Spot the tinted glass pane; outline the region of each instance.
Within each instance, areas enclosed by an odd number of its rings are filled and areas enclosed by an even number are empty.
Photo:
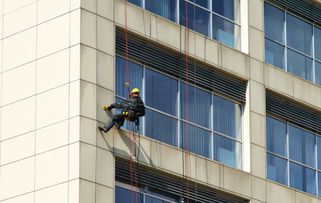
[[[317,139],[318,144],[317,142],[318,147],[317,145],[318,149],[318,153],[317,151],[318,155],[318,169],[320,169],[321,171],[321,138],[318,134]]]
[[[228,165],[235,168],[241,168],[241,144],[235,141],[225,137],[215,134],[214,139],[214,159],[218,161]]]
[[[289,46],[309,55],[312,55],[312,34],[313,30],[312,29],[312,25],[307,23],[300,19],[289,14],[287,14],[287,42]]]
[[[267,154],[267,175],[268,179],[278,182],[282,184],[287,185],[288,180],[287,177],[287,161],[285,160],[270,154]]]
[[[321,85],[321,63],[320,63],[316,61],[315,64],[315,83]]]
[[[312,63],[312,59],[311,59],[300,54],[289,49],[288,50],[288,71],[298,76],[308,80],[312,81],[313,77]]]
[[[145,123],[146,128],[145,131],[145,136],[164,142],[171,145],[177,146],[177,120],[157,112],[155,112],[146,108]]]
[[[241,106],[231,101],[218,96],[214,95],[213,101],[214,100],[213,106],[214,104],[214,131],[222,133],[226,135],[237,139],[241,139]]]
[[[278,120],[268,117],[266,117],[266,126],[267,146],[267,150],[283,156],[287,156],[287,149],[286,147],[287,143],[286,132],[287,126],[286,128],[286,123],[278,121]]]
[[[239,0],[213,0],[212,3],[212,8],[214,12],[229,19],[233,21],[238,22],[239,10]]]
[[[315,49],[315,57],[319,60],[321,60],[321,29],[316,27],[315,26],[314,33],[314,39],[315,45],[314,43]]]
[[[321,174],[319,171],[318,176],[318,194],[320,198],[321,196]]]
[[[290,165],[290,186],[308,193],[312,194],[316,194],[316,188],[315,171],[302,166],[291,162]]]
[[[176,1],[174,0],[145,0],[145,8],[150,11],[157,14],[170,20],[175,21],[176,15]]]
[[[290,125],[289,128],[289,147],[290,159],[297,161],[301,163],[306,164],[311,166],[315,166],[315,148],[316,144],[315,141],[315,137],[316,136],[311,133],[295,127]]]
[[[188,115],[188,121],[192,122],[207,128],[210,128],[211,118],[211,104],[212,100],[211,95],[210,93],[195,87],[191,85],[188,85],[188,103],[187,107]],[[185,83],[181,82],[180,93],[181,91],[181,97],[180,95],[181,103],[181,118],[185,120],[186,120],[186,87]]]
[[[186,123],[182,121],[181,126],[181,144],[182,148],[194,153],[210,158],[211,158],[210,154],[210,150],[211,142],[210,143],[211,137],[211,132],[195,126],[188,124],[188,136],[187,138],[186,129]],[[188,149],[187,148],[186,146],[188,146]]]
[[[197,4],[203,7],[208,8],[209,8],[209,0],[189,0],[189,1]]]
[[[223,43],[224,44],[234,48],[236,45],[235,39],[239,40],[238,39],[239,31],[239,26],[235,25],[235,24],[220,17],[216,15],[213,15],[213,38]]]
[[[132,3],[138,6],[141,6],[141,1],[143,0],[128,0],[128,2]]]
[[[210,13],[207,11],[197,6],[188,3],[188,28],[196,31],[208,36],[209,32]],[[186,2],[184,0],[180,0],[180,24],[184,26],[186,26],[186,8],[185,4]]]
[[[156,198],[157,197],[146,196],[145,199],[145,203],[168,203],[170,202],[166,201]]]
[[[177,100],[178,84],[177,80],[171,78],[149,69],[146,69],[145,74],[145,89],[146,89],[145,93],[145,97],[146,105],[159,110],[175,116],[177,115]]]
[[[265,62],[273,65],[282,69],[285,69],[284,60],[284,46],[267,39],[265,39]]]
[[[115,202],[118,203],[132,202],[132,197],[135,198],[135,203],[138,198],[138,203],[143,203],[143,199],[141,194],[134,192],[136,191],[131,191],[120,187],[116,187],[116,192]]]
[[[274,7],[269,4],[265,3],[264,12],[265,12],[264,15],[265,24],[264,22],[265,28],[265,36],[266,36],[284,44],[285,31],[284,26],[285,19],[284,18],[284,12],[281,10]]]
[[[127,98],[128,94],[126,86],[126,60],[120,57],[117,57],[116,62],[116,95],[121,96]],[[128,72],[130,84],[130,88],[134,88],[135,87],[139,88],[141,92],[143,92],[142,87],[142,81],[143,75],[142,66],[139,65],[130,61],[128,61]]]

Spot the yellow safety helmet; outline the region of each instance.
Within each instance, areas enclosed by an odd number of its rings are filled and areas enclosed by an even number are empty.
[[[131,92],[131,94],[139,94],[140,92],[138,88],[133,88]]]

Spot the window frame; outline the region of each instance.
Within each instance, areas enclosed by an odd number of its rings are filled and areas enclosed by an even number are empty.
[[[234,42],[232,49],[233,48],[241,51],[242,45],[241,41],[242,37],[242,25],[242,21],[241,16],[242,18],[241,11],[241,1],[243,0],[237,0],[239,1],[238,6],[238,15],[237,20],[232,20],[218,13],[214,12],[213,8],[212,7],[212,0],[209,0],[209,8],[204,7],[198,4],[193,2],[190,0],[182,0],[183,1],[188,3],[207,12],[209,12],[209,20],[208,35],[204,35],[204,34],[194,29],[190,28],[188,29],[194,30],[194,31],[212,39],[227,46],[229,46],[229,44],[224,43],[218,39],[213,38],[213,28],[214,24],[213,21],[213,17],[214,15],[234,25],[234,31],[236,26],[238,31],[239,29],[239,34],[237,35],[236,36],[233,32]],[[176,2],[175,16],[176,16],[174,21],[171,20],[160,15],[157,15],[172,22],[176,23],[180,25],[183,25],[180,19],[180,0],[175,0]],[[140,0],[140,5],[137,5],[133,3],[129,2],[127,3],[130,3],[134,5],[142,8],[147,11],[155,13],[146,9],[146,0]],[[240,42],[236,45],[235,43],[236,41]],[[235,5],[234,8],[235,10]]]
[[[128,190],[131,192],[134,192],[142,195],[142,199],[144,203],[145,201],[146,196],[157,198],[157,199],[171,203],[179,203],[171,200],[169,200],[163,197],[165,195],[159,196],[158,197],[156,193],[152,193],[147,190],[146,190],[144,186],[141,188],[131,185],[117,181],[115,183],[115,187],[117,187]],[[115,203],[116,201],[116,196],[115,198]]]
[[[280,46],[284,47],[284,67],[279,67],[267,62],[265,56],[266,56],[264,53],[264,62],[272,65],[289,73],[308,81],[321,86],[321,84],[317,83],[316,68],[316,63],[317,61],[320,65],[321,63],[321,59],[317,59],[316,56],[315,51],[315,29],[317,28],[321,30],[321,26],[309,21],[310,20],[304,19],[304,18],[293,13],[287,9],[273,3],[272,2],[264,1],[264,5],[267,4],[283,12],[284,20],[283,27],[284,25],[284,44],[267,36],[264,34],[264,39],[270,41],[279,45]],[[288,15],[292,15],[293,17],[297,18],[302,21],[311,25],[312,27],[312,36],[311,43],[312,43],[311,47],[312,51],[311,52],[311,56],[300,51],[288,45],[287,32],[287,17]],[[297,75],[289,71],[288,66],[288,50],[290,50],[307,58],[312,60],[312,79],[310,80]],[[266,48],[264,48],[264,52],[266,53]],[[265,20],[265,13],[264,15],[264,22]],[[319,80],[321,81],[321,75]],[[264,32],[265,33],[265,29]]]
[[[286,186],[293,188],[300,191],[305,192],[305,191],[298,189],[295,188],[291,186],[290,177],[290,163],[293,163],[305,168],[309,169],[315,172],[315,190],[316,188],[315,194],[310,193],[306,192],[306,193],[317,196],[321,197],[321,194],[318,194],[319,186],[318,180],[318,176],[319,172],[321,175],[321,169],[318,168],[318,152],[317,154],[318,149],[318,145],[317,140],[318,142],[318,137],[321,137],[319,134],[310,130],[297,125],[285,119],[283,119],[279,117],[272,114],[268,114],[266,115],[266,119],[267,121],[267,117],[282,122],[286,124],[286,147],[287,155],[285,156],[269,151],[266,145],[266,153],[275,157],[285,160],[287,164],[287,172],[286,170],[287,176],[287,181]],[[315,158],[315,168],[306,164],[296,161],[290,158],[290,153],[289,136],[290,138],[289,129],[290,125],[294,127],[308,132],[314,135],[315,145],[315,150],[314,154]],[[276,181],[272,180],[267,177],[266,178],[274,182],[278,182]],[[284,184],[279,182],[277,183],[279,183],[283,185]],[[266,162],[267,166],[269,165]],[[267,122],[266,125],[267,127]]]
[[[231,98],[229,98],[216,92],[207,90],[192,83],[187,83],[190,85],[201,90],[211,94],[211,115],[210,128],[207,128],[198,124],[188,121],[181,117],[180,107],[181,107],[180,97],[181,93],[180,88],[182,82],[184,83],[186,82],[169,74],[160,71],[154,68],[148,66],[136,60],[130,59],[128,60],[142,67],[143,76],[142,79],[142,88],[143,90],[141,95],[143,101],[145,102],[145,90],[146,92],[145,83],[145,72],[146,68],[163,75],[169,77],[178,81],[177,84],[178,85],[177,92],[177,117],[162,111],[149,106],[145,104],[145,108],[155,112],[171,118],[177,120],[177,133],[176,137],[177,141],[177,145],[171,145],[179,148],[184,150],[181,141],[181,133],[182,129],[181,125],[186,123],[193,126],[210,132],[210,138],[211,146],[209,150],[210,155],[209,157],[203,156],[200,154],[192,152],[191,153],[217,161],[220,163],[224,164],[224,163],[215,159],[214,139],[215,134],[241,145],[240,150],[240,163],[235,162],[237,169],[243,169],[243,153],[244,139],[243,141],[244,133],[243,121],[244,117],[244,106],[242,103]],[[234,103],[240,107],[240,135],[239,134],[240,139],[234,138],[214,130],[214,96],[217,96]],[[141,135],[147,138],[154,139],[146,136],[145,130],[146,132],[145,122],[145,115],[142,119],[141,125],[143,126],[141,133]],[[122,59],[122,60],[126,60],[126,57],[116,53],[116,58],[118,57]],[[128,99],[121,96],[118,96],[115,92],[115,99]],[[114,71],[114,78],[116,79],[116,71]],[[117,68],[117,64],[115,61],[115,69]],[[127,129],[122,128],[126,131]]]

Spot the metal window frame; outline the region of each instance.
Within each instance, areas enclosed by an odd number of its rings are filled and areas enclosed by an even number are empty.
[[[272,96],[274,100],[283,100],[284,103],[287,100],[281,97],[275,98],[276,97],[275,93],[267,92],[267,116],[273,119],[278,120],[286,124],[287,132],[286,130],[287,135],[287,139],[286,148],[287,152],[286,156],[280,155],[271,151],[267,151],[267,153],[285,160],[287,161],[287,178],[288,176],[287,186],[291,187],[290,176],[290,163],[293,163],[308,169],[312,170],[316,173],[315,180],[316,194],[308,193],[316,196],[320,196],[319,191],[319,185],[318,178],[321,173],[321,169],[318,168],[318,153],[317,155],[318,149],[318,144],[317,140],[320,135],[320,129],[312,129],[306,126],[298,124],[296,120],[291,120],[290,114],[282,112],[285,108],[280,107],[282,108],[279,113],[275,111],[277,110],[273,110],[273,112],[269,111],[269,102],[273,102],[273,100],[268,101],[268,97]],[[310,166],[301,162],[290,159],[290,155],[289,151],[290,147],[289,138],[289,129],[290,125],[308,132],[314,135],[315,139],[315,166]],[[298,103],[292,102],[287,102],[288,108],[300,108]],[[305,109],[308,107],[301,107],[301,111],[306,111],[307,115],[311,114],[311,109]],[[306,119],[303,114],[298,117],[304,122]],[[317,113],[321,119],[321,112]],[[287,114],[287,116],[283,115]],[[296,116],[298,115],[293,115]]]
[[[181,92],[180,89],[181,83],[184,82],[183,78],[177,77],[156,68],[147,64],[142,61],[130,57],[130,61],[137,64],[143,68],[143,86],[145,86],[145,78],[146,68],[176,80],[178,87],[177,109],[178,107],[177,113],[179,113],[175,116],[146,105],[146,109],[147,108],[153,111],[172,118],[177,120],[177,126],[178,124],[177,133],[177,147],[182,148],[182,144],[180,139],[181,137],[181,123],[186,122],[184,118],[181,118],[180,111],[180,104],[181,106],[180,97]],[[210,132],[211,136],[210,140],[214,140],[215,134],[219,135],[230,140],[234,142],[239,143],[243,146],[243,123],[244,107],[242,102],[238,100],[231,98],[227,97],[214,90],[211,91],[200,86],[196,84],[196,82],[191,81],[190,85],[203,91],[208,92],[211,96],[211,108],[214,110],[213,101],[214,96],[218,96],[222,98],[232,102],[235,104],[240,106],[240,120],[241,134],[239,139],[229,136],[219,132],[216,132],[213,128],[213,114],[215,112],[211,110],[211,115],[212,119],[210,123],[211,129],[210,129],[189,121],[187,123]],[[212,155],[208,158],[214,158],[214,144],[212,141],[210,152]],[[117,41],[116,43],[116,56],[125,59],[122,53],[117,50]],[[192,59],[194,71],[196,70],[195,60]],[[145,120],[143,120],[143,131],[145,136]],[[236,165],[242,167],[243,164],[241,160],[241,163],[236,163]],[[127,99],[120,96],[116,95],[116,98]],[[241,148],[241,154],[237,156],[243,157],[242,149]],[[244,81],[244,92],[246,86]],[[202,64],[198,69],[203,67]],[[241,83],[239,80],[237,84]],[[123,31],[117,31],[118,33]],[[194,73],[194,79],[195,77],[195,72]],[[146,91],[145,89],[142,91]],[[144,100],[144,94],[143,97]],[[116,63],[115,66],[116,68]],[[116,70],[115,73],[116,75]],[[215,76],[218,77],[220,76]],[[237,79],[232,79],[235,80]]]
[[[222,191],[209,187],[201,183],[195,182],[191,180],[189,181],[188,190],[186,190],[186,182],[185,178],[181,176],[177,176],[164,171],[157,170],[151,167],[141,164],[140,163],[137,167],[133,167],[131,173],[128,166],[128,161],[117,156],[115,163],[115,169],[116,185],[123,185],[128,188],[131,181],[135,185],[137,184],[141,188],[152,188],[156,189],[161,192],[164,192],[169,195],[173,195],[173,197],[177,197],[177,199],[186,198],[190,200],[194,200],[200,203],[249,203],[249,199]],[[137,175],[137,179],[135,178],[134,180],[130,178],[130,173]],[[146,193],[146,191],[142,190],[141,191]]]
[[[290,9],[285,6],[292,4],[287,0],[266,0],[263,2],[278,9],[284,13],[284,31],[285,31],[284,35],[285,42],[284,40],[285,45],[265,35],[265,39],[267,39],[285,47],[284,60],[284,66],[285,64],[284,70],[289,73],[295,75],[295,74],[288,71],[288,49],[304,56],[312,60],[312,76],[311,80],[309,80],[300,76],[297,76],[311,82],[315,84],[320,85],[321,84],[316,83],[316,62],[320,63],[321,60],[318,60],[315,56],[315,28],[321,29],[321,16],[319,19],[319,24],[316,23],[316,21],[309,19],[304,18],[296,13],[294,11],[294,7],[290,8]],[[291,15],[311,25],[312,27],[312,37],[311,41],[312,45],[312,51],[311,56],[300,51],[288,45],[287,38],[287,15]],[[320,10],[319,9],[321,15],[321,8]],[[298,2],[297,0],[294,1]],[[284,2],[286,1],[287,3]],[[270,64],[273,65],[275,64]]]
[[[211,8],[206,8],[195,3],[189,0],[184,0],[184,1],[189,3],[190,4],[208,12],[209,12],[209,25],[208,34],[207,36],[216,41],[221,42],[217,39],[214,39],[213,36],[213,15],[215,15],[231,23],[235,26],[238,26],[241,31],[242,24],[241,26],[241,16],[238,16],[238,23],[236,20],[232,20],[213,11],[212,5],[212,1],[210,0],[209,7]],[[180,0],[176,0],[176,7],[175,11],[176,13],[175,17],[175,21],[173,21],[167,18],[160,16],[161,17],[166,19],[172,22],[174,22],[180,25],[182,25],[180,21]],[[146,0],[141,0],[140,3],[141,5],[139,6],[145,10],[146,10]],[[239,38],[242,36],[237,36],[234,34],[233,34],[235,42],[238,38]],[[234,44],[233,46],[234,48],[238,50],[242,49],[240,48],[242,47],[234,47]],[[239,5],[238,8],[240,14],[241,9]],[[193,29],[191,30],[193,30],[203,35],[203,33],[201,33]],[[243,0],[238,0],[239,2]],[[241,35],[241,34],[242,33],[238,34]]]

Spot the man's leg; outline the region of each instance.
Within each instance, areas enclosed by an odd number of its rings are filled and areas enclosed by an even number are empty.
[[[121,119],[123,119],[122,116],[122,114],[115,114],[117,115],[113,115],[112,120],[111,122],[107,123],[106,123],[104,127],[100,127],[99,125],[99,130],[102,131],[104,131],[106,134],[114,125],[118,124]]]

